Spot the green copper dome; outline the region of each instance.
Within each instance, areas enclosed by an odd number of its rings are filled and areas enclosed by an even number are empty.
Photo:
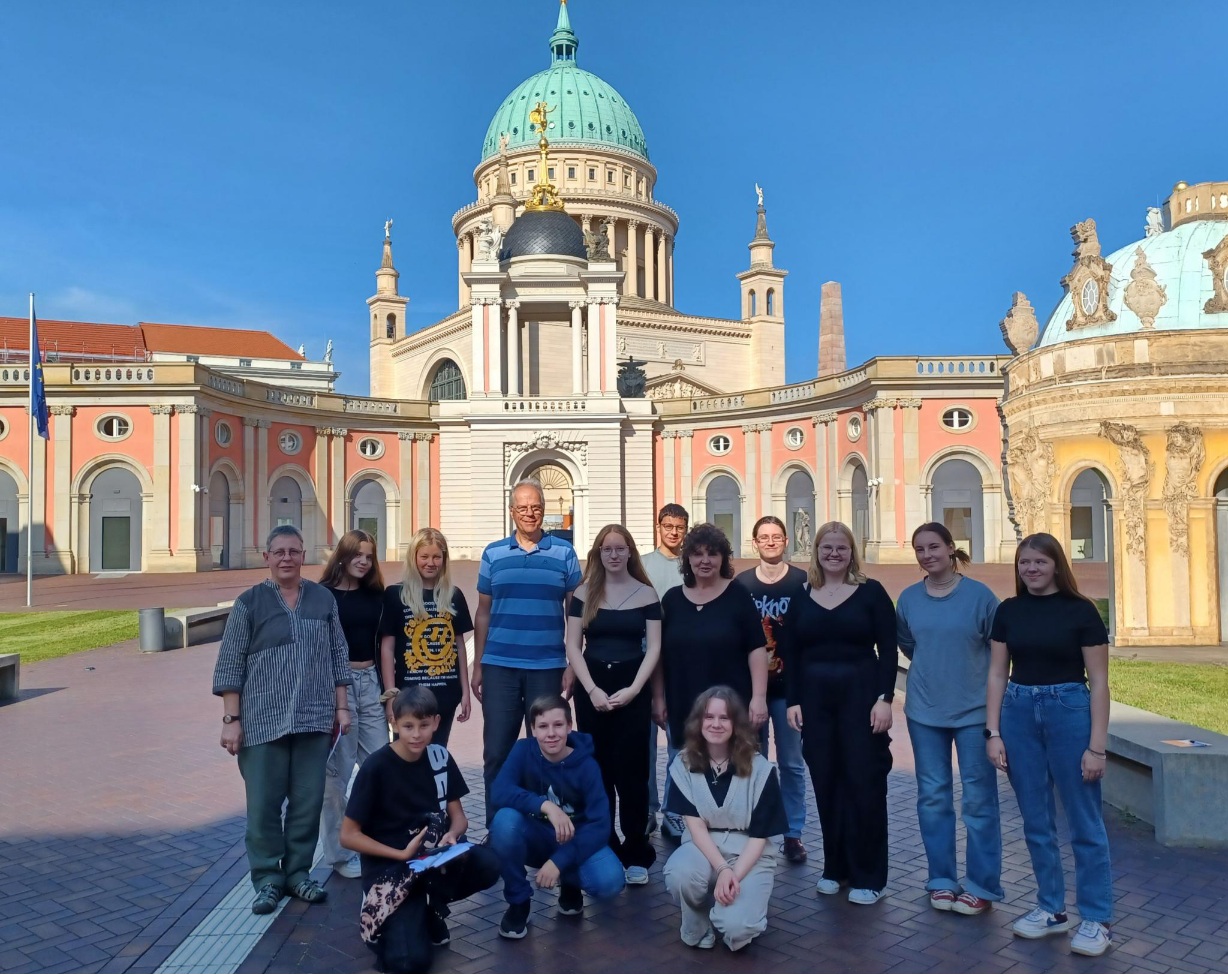
[[[643,132],[635,115],[620,94],[611,86],[597,76],[578,67],[575,58],[578,40],[570,25],[566,3],[562,3],[558,23],[550,41],[552,65],[521,83],[504,101],[490,123],[482,145],[482,161],[498,155],[500,133],[507,133],[509,151],[536,146],[539,135],[532,130],[529,113],[538,101],[544,101],[550,106],[548,138],[552,145],[594,144],[622,149],[649,159]]]

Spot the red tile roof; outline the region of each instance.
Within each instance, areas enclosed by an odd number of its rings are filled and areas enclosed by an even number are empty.
[[[147,349],[141,328],[136,326],[39,319],[37,323],[40,348],[44,358],[54,360],[56,353],[66,360],[97,359],[109,359],[146,361]],[[29,323],[27,318],[0,317],[0,357],[10,361],[17,355],[28,356],[29,346]]]
[[[139,327],[144,335],[144,342],[149,351],[188,354],[234,356],[238,355],[253,358],[304,360],[296,351],[266,331],[140,322]]]

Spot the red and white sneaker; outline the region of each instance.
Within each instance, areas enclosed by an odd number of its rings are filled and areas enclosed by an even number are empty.
[[[939,911],[948,912],[953,910],[956,899],[956,893],[951,890],[932,890],[929,895],[929,903],[932,908]]]
[[[959,914],[971,916],[983,914],[994,908],[992,902],[965,891],[955,898],[949,909]]]

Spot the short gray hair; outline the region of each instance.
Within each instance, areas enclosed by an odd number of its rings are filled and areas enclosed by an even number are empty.
[[[300,530],[292,524],[282,524],[274,527],[269,533],[266,539],[265,551],[269,551],[277,538],[285,536],[290,536],[298,539],[299,542],[305,546],[305,540]]]
[[[531,478],[525,478],[518,481],[513,487],[509,495],[509,507],[511,506],[515,493],[521,489],[532,489],[537,493],[540,503],[544,507],[545,503],[544,492],[541,483],[537,479]]]

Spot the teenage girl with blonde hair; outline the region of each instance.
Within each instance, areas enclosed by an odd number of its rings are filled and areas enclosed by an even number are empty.
[[[465,595],[451,580],[447,539],[435,528],[423,528],[412,537],[407,548],[402,583],[387,588],[381,632],[381,668],[386,694],[415,684],[432,690],[439,705],[440,723],[432,741],[446,747],[453,720],[467,721],[471,711],[469,675],[464,636],[474,629]]]

